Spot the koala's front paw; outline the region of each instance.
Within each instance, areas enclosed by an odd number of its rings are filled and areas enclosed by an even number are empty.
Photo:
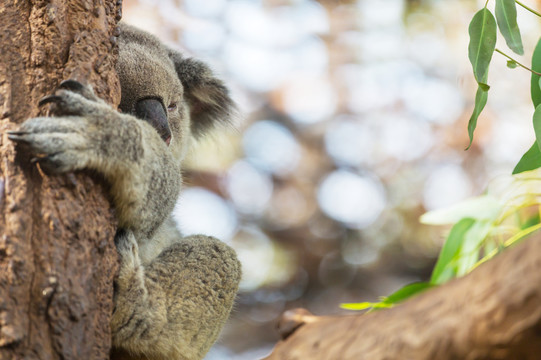
[[[99,145],[101,123],[113,109],[95,96],[91,88],[73,80],[67,80],[62,83],[54,95],[47,96],[40,101],[40,105],[53,102],[55,106],[55,112],[67,116],[55,117],[43,117],[28,119],[15,131],[8,131],[8,139],[28,148],[34,155],[33,161],[38,162],[45,172],[54,174],[83,169],[96,160],[97,155],[95,150]]]
[[[17,131],[8,131],[8,138],[22,146],[27,147],[34,155],[32,161],[39,163],[41,168],[47,173],[56,174],[82,169],[87,165],[88,161],[84,151],[90,147],[86,137],[77,129],[72,118],[35,118],[27,120]]]
[[[122,264],[126,266],[131,268],[135,267],[139,265],[138,246],[137,242],[134,235],[129,231],[123,229],[119,229],[115,237],[115,244]]]

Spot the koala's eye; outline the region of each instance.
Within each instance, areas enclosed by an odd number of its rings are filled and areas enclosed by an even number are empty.
[[[172,103],[168,105],[168,111],[172,111],[176,110],[177,106],[177,103]]]

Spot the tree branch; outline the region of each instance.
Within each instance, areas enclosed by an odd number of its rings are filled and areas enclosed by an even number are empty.
[[[541,349],[541,237],[537,235],[483,264],[466,276],[420,295],[394,308],[362,315],[323,317],[309,317],[310,321],[303,325],[284,341],[279,342],[267,360],[282,359],[294,360],[299,359],[372,359],[427,359],[538,359]]]

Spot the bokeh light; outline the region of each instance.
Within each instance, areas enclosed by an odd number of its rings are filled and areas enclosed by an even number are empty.
[[[268,174],[256,168],[246,161],[241,160],[235,163],[228,171],[226,182],[227,191],[237,210],[242,213],[247,215],[251,214],[255,216],[260,215],[266,208],[272,196],[273,188],[273,184],[271,179]]]
[[[295,77],[286,85],[283,93],[284,99],[284,109],[286,113],[299,123],[308,124],[327,119],[335,112],[336,104],[336,96],[332,87],[327,79],[308,76]]]
[[[472,185],[467,175],[460,166],[453,164],[438,166],[430,175],[426,183],[424,193],[424,205],[427,210],[432,210],[447,207],[460,201],[471,195]]]
[[[329,126],[324,138],[325,142],[325,148],[327,152],[333,159],[337,165],[356,167],[362,164],[369,164],[374,157],[376,139],[375,132],[371,128],[360,122],[354,117],[342,116]]]
[[[285,175],[293,171],[297,166],[301,156],[299,146],[293,134],[285,126],[273,121],[263,120],[255,123],[246,130],[243,136],[243,148],[247,156],[247,160],[255,166],[261,169],[277,175]]]
[[[234,235],[237,225],[237,218],[235,213],[230,205],[217,195],[203,188],[195,187],[191,187],[183,191],[176,206],[174,214],[176,220],[183,235],[187,236],[189,235],[202,234],[219,238],[227,242]]]
[[[354,228],[364,228],[375,222],[385,207],[385,195],[382,186],[374,180],[365,176],[361,176],[345,170],[338,170],[329,174],[323,181],[318,190],[318,200],[323,211],[334,219]]]

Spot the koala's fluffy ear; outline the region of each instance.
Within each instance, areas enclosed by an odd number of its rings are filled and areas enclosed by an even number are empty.
[[[228,89],[220,79],[216,78],[210,68],[202,62],[191,58],[187,58],[175,51],[169,49],[169,56],[173,62],[179,78],[184,88],[184,95],[190,107],[190,112],[192,124],[192,132],[197,136],[202,134],[213,125],[220,122],[229,122],[236,112],[236,106],[230,97]]]

